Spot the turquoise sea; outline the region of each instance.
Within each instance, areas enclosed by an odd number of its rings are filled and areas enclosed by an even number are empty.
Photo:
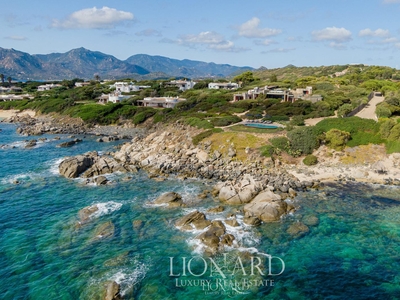
[[[257,228],[245,226],[241,221],[242,213],[235,207],[226,207],[224,212],[212,215],[207,213],[207,218],[224,220],[229,213],[236,213],[240,227],[227,227],[227,231],[236,237],[237,247],[228,248],[220,255],[211,258],[203,255],[195,237],[200,232],[182,232],[174,226],[176,219],[196,209],[203,211],[221,204],[211,198],[199,199],[198,194],[212,187],[211,182],[170,178],[160,183],[150,178],[144,173],[109,175],[114,184],[103,186],[85,185],[81,179],[67,179],[58,175],[58,165],[62,158],[93,150],[110,151],[118,144],[97,143],[94,137],[86,136],[83,142],[70,148],[55,148],[69,137],[60,135],[61,141],[53,141],[54,136],[46,135],[48,140],[31,149],[24,149],[24,140],[38,137],[23,137],[15,134],[15,125],[0,123],[0,144],[9,145],[0,150],[0,299],[105,299],[101,292],[104,281],[113,280],[121,285],[121,293],[124,299],[327,299],[400,299],[400,189],[395,187],[357,185],[327,186],[323,190],[300,193],[295,200],[298,210],[277,223],[265,224]],[[171,209],[152,205],[152,200],[165,191],[174,191],[181,194],[188,207]],[[79,210],[94,203],[100,208],[85,226],[77,226]],[[115,228],[113,236],[101,238],[96,232],[99,226],[110,221]],[[302,223],[308,224],[308,232],[303,233],[290,230]]]

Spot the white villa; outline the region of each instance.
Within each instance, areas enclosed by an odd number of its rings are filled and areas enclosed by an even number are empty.
[[[124,82],[115,82],[114,84],[109,87],[112,88],[116,88],[114,89],[118,92],[124,93],[128,93],[142,90],[143,89],[150,88],[150,86],[140,86],[134,85],[131,81],[130,83]]]
[[[116,91],[116,92],[108,94],[103,94],[97,99],[99,99],[99,103],[105,104],[110,102],[113,103],[119,103],[126,99],[130,98],[132,96],[128,95],[122,95],[121,92]]]
[[[0,101],[11,101],[27,99],[34,99],[34,97],[29,94],[19,95],[11,94],[8,94],[4,95],[0,95]]]
[[[139,106],[151,107],[160,108],[174,108],[176,104],[186,100],[185,98],[169,97],[147,97],[142,100],[137,101]]]
[[[37,90],[40,91],[46,91],[59,87],[63,86],[59,84],[44,84],[46,85],[41,85],[37,87]]]
[[[196,83],[196,82],[184,80],[175,80],[168,82],[164,83],[165,86],[173,86],[178,87],[180,91],[185,91],[189,89],[192,89]]]
[[[212,82],[208,84],[208,88],[211,89],[224,89],[229,90],[238,89],[240,87],[238,83],[231,83],[233,82],[225,83],[218,83]]]

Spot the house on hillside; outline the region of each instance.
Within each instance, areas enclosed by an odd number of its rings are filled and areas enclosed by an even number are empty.
[[[247,91],[248,92],[234,94],[233,98],[233,102],[244,100],[253,100],[258,98],[260,94],[265,95],[265,98],[274,99],[279,99],[283,102],[293,102],[300,99],[315,102],[322,100],[322,96],[318,95],[312,95],[312,87],[310,86],[303,88],[299,88],[295,90],[285,89],[281,89],[276,86],[266,86],[261,88],[257,87]]]
[[[75,82],[75,87],[80,87],[87,86],[91,84],[91,82]]]
[[[148,88],[152,87],[150,86],[142,86],[134,85],[131,81],[130,83],[124,82],[116,82],[112,85],[109,87],[115,89],[116,92],[124,93],[128,93],[142,90]]]
[[[220,83],[212,82],[208,84],[208,88],[211,89],[222,89],[229,90],[238,89],[240,87],[238,83],[231,83],[233,82],[225,83]]]
[[[109,103],[119,103],[131,97],[130,95],[122,95],[121,92],[115,91],[115,92],[108,94],[103,94],[99,97],[98,98],[98,103],[104,104]]]
[[[11,101],[27,99],[34,99],[34,97],[28,94],[20,95],[10,94],[6,94],[8,95],[0,95],[0,101],[6,102],[4,101]]]
[[[174,108],[176,104],[187,100],[185,98],[171,97],[147,97],[142,100],[137,100],[138,106],[140,106],[158,108]]]
[[[37,87],[37,91],[46,91],[56,88],[63,86],[60,84],[44,84],[46,85],[41,85]]]
[[[180,91],[185,91],[189,89],[192,89],[196,83],[196,82],[184,80],[171,80],[173,81],[165,82],[164,85],[166,87],[178,87]]]

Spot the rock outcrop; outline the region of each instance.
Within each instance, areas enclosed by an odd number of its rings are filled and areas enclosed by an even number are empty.
[[[273,191],[266,190],[257,195],[252,201],[244,206],[244,211],[247,217],[254,217],[259,219],[264,222],[271,222],[278,221],[287,211],[287,203],[280,198],[282,197],[272,192]]]
[[[73,157],[68,158],[62,161],[59,166],[59,173],[64,176],[68,178],[76,178],[92,166],[96,160],[97,156],[97,152],[91,152],[84,155],[80,155]]]
[[[172,192],[168,192],[159,196],[153,203],[159,205],[165,205],[169,207],[179,207],[184,206],[181,195],[177,194],[179,193]]]

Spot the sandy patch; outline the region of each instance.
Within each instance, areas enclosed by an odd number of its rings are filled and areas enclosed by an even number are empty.
[[[9,118],[13,116],[17,116],[27,115],[25,114],[32,116],[30,117],[35,117],[36,113],[35,111],[31,110],[26,110],[22,111],[16,110],[0,110],[0,118]]]

